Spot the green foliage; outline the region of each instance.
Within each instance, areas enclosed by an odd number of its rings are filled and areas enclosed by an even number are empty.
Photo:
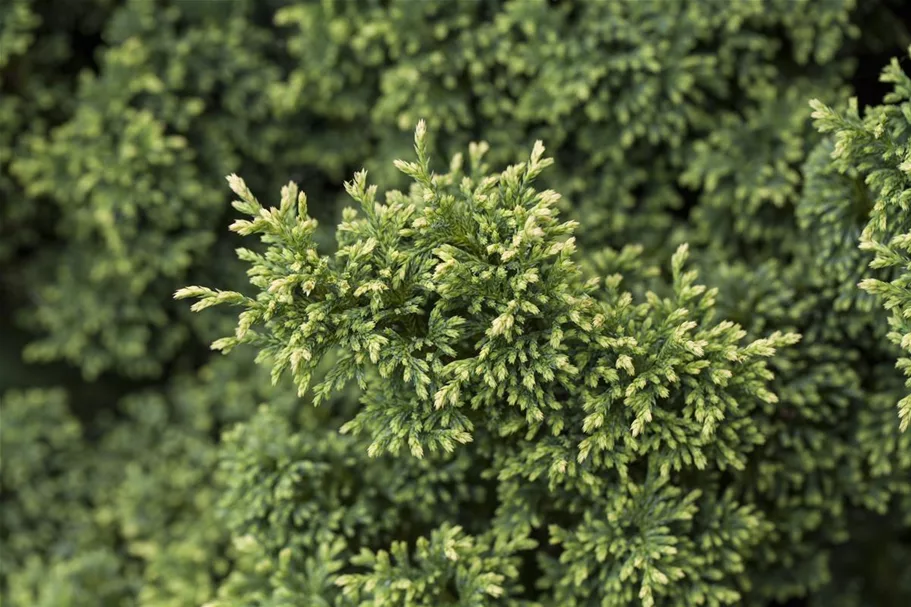
[[[862,119],[859,115],[856,100],[852,100],[842,115],[817,101],[813,104],[818,128],[824,132],[832,132],[835,143],[832,153],[833,165],[842,173],[854,172],[862,176],[872,198],[868,220],[859,237],[859,248],[875,254],[869,268],[876,270],[887,269],[890,273],[885,279],[870,277],[860,281],[860,287],[882,299],[885,308],[891,312],[889,339],[906,351],[911,349],[911,299],[906,292],[911,276],[911,257],[907,254],[911,248],[911,214],[908,209],[911,198],[911,146],[908,142],[908,128],[911,123],[911,80],[896,59],[882,72],[881,81],[893,85],[893,91],[886,96],[883,105],[868,110]],[[905,397],[899,403],[902,430],[911,425],[911,397]],[[902,356],[897,363],[909,378],[907,386],[911,388],[911,359]]]
[[[911,601],[911,416],[907,278],[911,258],[907,205],[911,82],[896,61],[884,71],[885,101],[866,78],[910,42],[898,0],[637,1],[483,0],[472,2],[393,0],[9,0],[0,6],[0,316],[0,602],[8,606],[242,607],[719,605],[905,606]],[[238,199],[231,209],[222,180],[226,173]],[[279,192],[273,209],[252,193]],[[418,123],[415,159],[405,136]],[[170,295],[197,298],[192,310]],[[211,341],[226,357],[206,358]]]
[[[373,605],[408,604],[508,605],[515,606],[524,605],[528,602],[502,598],[520,590],[513,581],[518,577],[518,559],[508,554],[499,554],[485,542],[465,535],[461,527],[444,524],[440,529],[434,530],[429,539],[418,538],[413,556],[404,542],[395,542],[389,552],[364,550],[352,559],[352,564],[369,569],[367,573],[342,575],[335,582],[343,588],[344,595],[353,599],[353,604],[365,607]]]
[[[359,409],[341,430],[370,438],[367,455],[397,454],[405,446],[417,460],[472,450],[495,464],[483,475],[497,479],[500,504],[489,524],[494,537],[535,547],[532,531],[548,519],[584,514],[583,523],[570,531],[553,524],[548,532],[555,544],[566,544],[558,560],[546,563],[541,583],[560,604],[578,604],[605,591],[623,605],[637,597],[644,603],[731,604],[741,599],[743,563],[772,527],[754,507],[737,505],[732,491],[720,494],[719,474],[745,469],[753,450],[767,440],[762,422],[778,400],[765,386],[772,377],[766,361],[778,347],[795,344],[797,335],[779,333],[741,345],[745,332],[733,323],[713,321],[715,291],[695,284],[696,273],[685,269],[687,250],[682,246],[672,259],[670,289],[664,298],[650,290],[639,304],[620,286],[622,277],[588,278],[574,259],[573,222],[559,222],[555,192],[532,190],[533,181],[549,163],[538,143],[528,161],[491,176],[482,174],[484,145],[472,146],[467,170],[456,157],[446,175],[431,174],[423,122],[416,133],[417,161],[396,163],[415,182],[407,194],[391,190],[382,201],[362,171],[345,187],[361,209],[345,211],[333,256],[320,256],[312,237],[317,223],[307,215],[307,198],[293,183],[284,188],[279,208],[264,209],[239,177],[228,178],[239,199],[234,206],[252,218],[231,225],[241,235],[258,234],[267,247],[262,255],[239,249],[258,296],[189,286],[176,296],[197,298],[196,311],[223,303],[243,306],[235,335],[215,341],[214,347],[227,351],[242,343],[255,343],[277,379],[288,368],[302,395],[311,383],[313,367],[330,354],[334,365],[313,391],[319,401],[355,378],[363,391]],[[286,476],[306,469],[314,482],[320,478],[311,455],[292,465],[286,454],[268,456],[270,463],[252,468],[266,495],[247,487],[248,468],[229,467],[231,481],[251,503],[230,508],[279,527],[252,535],[259,544],[283,540],[295,514],[330,534],[338,524],[303,514],[312,497],[288,496]],[[257,434],[256,445],[282,445],[296,453],[313,441],[302,436],[283,438],[282,425],[271,421]],[[357,514],[361,504],[326,509],[343,517]],[[452,600],[473,605],[469,585]],[[377,589],[376,574],[355,588]],[[263,476],[262,468],[282,471],[282,478]],[[387,563],[368,551],[365,564]],[[370,483],[361,482],[363,498],[371,496]],[[667,508],[666,516],[656,516],[655,502]],[[531,518],[516,526],[516,510]],[[303,541],[313,534],[304,528],[295,533]],[[516,491],[515,482],[524,483],[526,496]],[[341,576],[341,585],[362,578]],[[253,450],[261,458],[275,449]]]
[[[28,557],[58,536],[66,518],[49,515],[45,506],[70,500],[77,501],[83,496],[84,484],[79,467],[72,464],[81,457],[82,432],[79,424],[67,410],[64,392],[57,390],[32,390],[4,394],[2,402],[2,443],[4,448],[2,458],[2,486],[4,497],[12,493],[16,496],[15,501],[3,508],[2,517],[4,535],[3,570],[11,570],[27,561]],[[78,519],[74,511],[69,519],[75,528]],[[11,534],[17,528],[30,530],[24,534]]]
[[[26,136],[43,137],[51,126],[72,110],[76,73],[90,60],[79,51],[76,39],[80,30],[95,28],[109,16],[110,0],[75,0],[50,12],[35,0],[11,0],[0,7],[0,195],[5,200],[0,209],[0,262],[8,261],[23,248],[36,244],[47,227],[44,213],[37,212],[44,206],[37,200],[25,198],[23,187],[10,173],[13,162],[24,153],[23,140]]]
[[[629,483],[610,492],[608,499],[584,513],[582,522],[574,528],[565,529],[555,525],[551,530],[552,542],[564,548],[558,560],[562,567],[551,564],[556,579],[554,597],[559,604],[582,605],[594,600],[603,605],[655,604],[710,605],[736,604],[742,596],[729,585],[731,578],[744,571],[744,560],[772,527],[749,507],[741,507],[728,495],[701,502],[699,490],[683,495],[679,488],[667,485],[667,480],[650,477],[641,485]]]
[[[84,72],[80,76],[77,107],[64,123],[39,136],[25,138],[24,151],[12,164],[12,173],[23,185],[27,197],[52,200],[58,207],[57,229],[65,249],[53,252],[52,280],[37,289],[36,307],[28,320],[49,335],[27,347],[24,355],[35,362],[60,358],[78,363],[90,378],[112,367],[132,375],[160,375],[162,362],[173,358],[186,339],[187,330],[160,301],[172,282],[181,279],[213,243],[212,218],[218,218],[221,198],[206,177],[239,167],[238,149],[246,126],[259,123],[256,97],[273,71],[255,54],[228,52],[228,48],[264,43],[263,34],[244,18],[248,3],[227,3],[227,12],[210,2],[210,9],[183,15],[177,7],[161,10],[152,3],[137,0],[122,8],[105,28],[111,43],[99,59],[101,73]],[[232,94],[213,99],[214,92],[230,83]]]
[[[557,151],[558,164],[550,179],[586,220],[580,237],[617,244],[643,243],[660,252],[684,197],[681,188],[702,189],[711,199],[718,179],[701,166],[721,153],[733,169],[744,163],[730,149],[756,161],[757,168],[725,179],[746,197],[781,199],[779,182],[791,183],[802,152],[792,125],[804,122],[805,97],[836,92],[851,63],[836,56],[837,48],[858,34],[850,18],[853,0],[803,4],[798,17],[791,2],[598,2],[553,4],[543,0],[512,2],[392,2],[389,6],[370,0],[297,3],[127,1],[111,9],[104,0],[93,0],[105,8],[79,11],[111,17],[85,26],[105,39],[94,70],[84,70],[63,92],[14,90],[6,115],[13,139],[0,147],[11,152],[7,196],[19,201],[8,221],[10,242],[41,243],[38,257],[21,272],[31,306],[25,320],[38,337],[25,353],[31,361],[67,360],[92,377],[109,370],[134,376],[157,377],[191,340],[190,321],[163,300],[166,293],[211,270],[208,260],[226,202],[216,184],[223,174],[239,171],[256,177],[256,186],[271,188],[303,173],[314,195],[364,163],[386,183],[395,183],[391,162],[405,152],[402,133],[423,117],[441,133],[439,151],[449,158],[479,135],[493,144],[496,164],[514,161],[514,148],[542,138]],[[22,68],[52,55],[38,40],[23,51],[37,16],[31,2],[17,1],[10,10],[11,47],[23,54]],[[33,230],[28,201],[39,201],[48,215],[38,235]],[[30,102],[51,118],[27,128]],[[322,218],[335,219],[332,203],[317,210]],[[45,104],[64,96],[68,99],[52,109]],[[784,137],[784,159],[775,138]]]
[[[2,399],[2,485],[4,500],[11,500],[2,510],[3,570],[20,573],[9,576],[4,598],[13,604],[64,605],[131,604],[132,600],[158,607],[200,604],[212,596],[214,580],[229,571],[231,560],[223,553],[231,538],[218,518],[217,507],[220,491],[210,482],[218,467],[217,437],[222,427],[251,416],[261,402],[268,399],[276,410],[291,411],[296,402],[292,391],[272,388],[267,374],[253,364],[250,356],[215,361],[195,375],[180,375],[166,391],[151,390],[133,394],[117,402],[117,418],[101,422],[102,439],[87,437],[85,428],[68,413],[63,390],[33,390],[7,393]]]

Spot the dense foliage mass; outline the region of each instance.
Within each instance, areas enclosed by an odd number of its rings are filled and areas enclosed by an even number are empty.
[[[907,605],[911,603],[911,83],[904,3],[881,0],[426,1],[394,0],[9,0],[0,4],[0,602],[11,607],[446,606]]]

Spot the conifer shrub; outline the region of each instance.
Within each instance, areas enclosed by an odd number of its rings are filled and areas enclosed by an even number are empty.
[[[907,10],[896,0],[633,1],[487,0],[477,2],[346,0],[8,0],[0,12],[0,605],[45,607],[443,606],[911,605],[911,301],[908,290],[911,91]]]

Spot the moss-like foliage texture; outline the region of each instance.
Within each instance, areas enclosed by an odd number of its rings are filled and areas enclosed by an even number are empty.
[[[911,89],[907,8],[898,0],[610,0],[582,2],[555,0],[10,0],[0,3],[0,604],[9,607],[722,606],[904,607],[911,604]]]

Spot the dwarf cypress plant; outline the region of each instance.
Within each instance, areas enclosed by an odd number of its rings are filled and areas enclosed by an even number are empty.
[[[479,473],[487,494],[458,497],[418,475],[424,494],[440,493],[458,504],[450,518],[429,517],[412,550],[400,540],[377,552],[375,539],[348,528],[318,544],[285,517],[280,528],[253,534],[259,556],[283,574],[262,583],[275,596],[285,596],[289,585],[317,583],[305,576],[296,582],[289,563],[310,554],[306,571],[321,567],[320,596],[332,596],[331,579],[341,588],[340,604],[588,604],[619,605],[760,603],[788,595],[790,589],[769,583],[786,537],[803,540],[797,551],[820,550],[833,530],[816,537],[799,504],[825,506],[823,494],[795,495],[778,467],[800,452],[793,443],[774,448],[781,409],[768,359],[799,342],[798,334],[777,332],[749,341],[739,325],[715,316],[718,290],[698,285],[683,245],[672,257],[666,286],[637,298],[624,285],[623,273],[593,273],[580,264],[572,235],[576,222],[560,222],[553,190],[535,191],[532,183],[551,162],[537,143],[528,161],[491,175],[483,161],[486,144],[471,146],[467,164],[457,155],[444,175],[430,172],[424,123],[416,130],[416,161],[396,163],[414,182],[407,194],[394,190],[381,197],[362,171],[345,187],[359,208],[346,208],[333,255],[320,255],[313,237],[318,224],[307,213],[308,198],[292,183],[284,188],[278,208],[264,209],[240,177],[229,177],[238,210],[252,218],[231,225],[240,235],[259,235],[266,247],[262,254],[239,248],[257,296],[200,287],[183,288],[176,296],[197,298],[196,311],[223,303],[244,307],[234,335],[217,340],[212,347],[226,351],[246,342],[255,345],[277,381],[288,370],[302,396],[311,385],[314,367],[326,356],[333,356],[333,368],[313,386],[315,404],[353,380],[361,391],[358,407],[340,429],[342,436],[364,437],[367,456],[396,458],[402,475],[410,462],[449,467],[454,456]],[[904,457],[880,495],[857,493],[860,511],[881,512],[883,498],[908,486]],[[281,480],[255,501],[259,521],[287,511]],[[254,495],[266,469],[253,474],[233,466],[226,482],[241,496]],[[261,429],[257,444],[293,445],[304,437],[265,438],[282,426],[274,419]],[[281,466],[314,468],[301,443],[298,463]],[[371,495],[370,483],[361,482],[358,499]],[[795,478],[805,492],[810,478]],[[246,513],[252,504],[233,507]]]
[[[881,80],[894,86],[894,90],[886,96],[884,105],[869,110],[861,119],[855,98],[842,114],[817,101],[813,103],[818,129],[834,134],[834,145],[831,152],[832,164],[839,174],[847,174],[863,181],[866,224],[859,236],[859,250],[873,253],[875,258],[868,264],[872,270],[889,270],[888,274],[864,277],[859,286],[868,292],[879,296],[887,310],[891,311],[889,339],[906,351],[911,349],[911,300],[907,293],[911,260],[908,256],[911,226],[911,180],[911,148],[908,143],[911,118],[911,79],[902,69],[896,58],[884,71]],[[901,429],[906,429],[911,421],[911,396],[900,400]],[[911,359],[901,358],[898,365],[907,375],[911,374]]]
[[[0,6],[0,603],[13,606],[542,605],[908,605],[911,601],[911,433],[907,432],[905,281],[907,81],[900,62],[875,83],[878,70],[910,43],[900,0],[635,1],[483,0],[472,2],[393,0],[9,0]],[[192,283],[201,305],[233,303],[194,314],[171,294]],[[429,126],[413,159],[409,133],[422,117]],[[209,360],[208,343],[217,342],[230,355]],[[238,209],[230,207],[225,174],[238,191]]]

